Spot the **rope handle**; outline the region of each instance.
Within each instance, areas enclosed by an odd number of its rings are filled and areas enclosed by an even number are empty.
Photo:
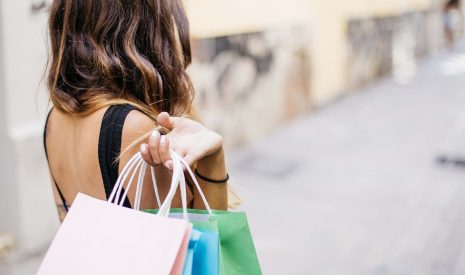
[[[182,208],[183,210],[183,219],[188,220],[187,209],[187,204],[186,181],[184,173],[184,168],[188,173],[200,195],[209,215],[214,215],[203,192],[195,176],[187,162],[173,151],[170,150],[171,157],[173,162],[173,175],[171,180],[170,189],[163,203],[161,203],[159,192],[156,180],[155,171],[154,167],[150,166],[151,173],[151,177],[159,210],[158,215],[166,217],[168,216],[171,208],[172,201],[176,193],[177,188],[180,188]],[[134,208],[136,210],[140,210],[141,200],[145,175],[148,165],[143,159],[141,153],[138,152],[127,162],[119,176],[108,199],[108,202],[122,206],[127,195],[128,191],[131,187],[136,176],[138,173],[136,188],[136,192]],[[127,180],[130,177],[124,192],[121,197],[123,187]]]

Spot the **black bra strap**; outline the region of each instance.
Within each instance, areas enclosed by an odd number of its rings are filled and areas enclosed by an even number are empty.
[[[130,111],[135,110],[134,106],[128,104],[123,105],[114,105],[109,107],[105,113],[101,125],[99,138],[98,153],[101,173],[104,184],[105,193],[107,198],[109,197],[116,182],[119,174],[118,170],[119,166],[119,155],[121,151],[121,145],[123,126],[126,118]],[[131,208],[128,198],[126,196],[123,206]]]
[[[64,208],[66,211],[67,213],[69,210],[69,206],[67,203],[65,198],[53,176],[52,172],[51,174],[51,176],[53,183],[54,183],[61,200]],[[48,123],[50,115],[53,109],[53,107],[49,112],[46,119],[43,135],[43,142],[46,158],[48,164],[48,157],[46,141],[46,136]]]
[[[136,108],[128,104],[127,104],[125,105],[118,105],[110,106],[106,111],[102,120],[99,137],[98,154],[101,173],[104,184],[105,193],[107,198],[109,197],[118,177],[119,172],[119,161],[118,157],[121,150],[121,145],[122,133],[124,122],[129,112]],[[64,209],[68,212],[69,206],[52,174],[50,174],[63,204]],[[53,108],[52,108],[47,116],[43,134],[43,141],[46,157],[48,162],[48,155],[46,143],[46,135],[49,118]],[[132,208],[128,199],[126,196],[123,206]]]

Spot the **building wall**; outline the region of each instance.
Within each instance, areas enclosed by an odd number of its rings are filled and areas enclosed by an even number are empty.
[[[222,134],[228,147],[232,147],[261,138],[282,123],[294,117],[309,111],[312,105],[311,94],[311,61],[310,50],[312,31],[308,20],[311,9],[310,0],[288,0],[284,9],[281,1],[258,0],[254,1],[240,0],[236,1],[222,0],[186,0],[185,4],[189,15],[194,43],[194,62],[190,69],[197,94],[197,106],[206,124]],[[208,53],[213,47],[213,55]],[[225,47],[220,45],[225,43]]]
[[[7,129],[6,93],[5,86],[5,65],[3,61],[5,60],[4,54],[3,43],[2,23],[0,20],[0,194],[8,194],[8,196],[0,196],[0,234],[13,234],[17,232],[19,228],[18,225],[17,213],[16,213],[10,209],[17,209],[18,205],[16,185],[16,180],[14,166],[14,155],[11,149],[11,140],[9,137]],[[0,5],[0,15],[2,11],[2,5]]]
[[[278,26],[293,26],[297,25],[310,30],[308,38],[311,42],[308,55],[311,56],[311,77],[311,91],[314,104],[321,105],[338,96],[347,89],[347,64],[349,60],[347,29],[348,22],[355,18],[387,17],[414,11],[425,11],[431,9],[438,0],[360,0],[342,1],[312,0],[293,0],[287,1],[284,9],[282,1],[273,0],[239,1],[217,0],[186,0],[186,5],[190,15],[194,37],[202,38],[274,29]]]
[[[305,0],[287,0],[284,6],[282,1],[272,0],[256,0],[252,1],[244,0],[238,0],[234,1],[226,0],[185,0],[185,7],[188,13],[194,38],[203,38],[232,35],[242,33],[246,33],[262,31],[266,29],[281,28],[288,26],[293,26],[299,24],[307,24],[311,11],[311,1]]]
[[[416,60],[439,49],[442,43],[442,28],[441,13],[434,11],[418,11],[393,16],[389,16],[365,18],[354,18],[348,22],[347,36],[349,44],[347,55],[348,59],[346,74],[347,81],[346,86],[349,89],[359,87],[390,73],[400,82],[407,82],[414,76],[416,68]]]
[[[413,11],[419,11],[431,9],[432,0],[375,0],[364,0],[338,1],[336,5],[333,1],[318,0],[314,0],[312,6],[315,10],[312,24],[314,33],[312,50],[314,74],[312,77],[313,81],[312,86],[314,101],[317,105],[327,103],[347,90],[347,72],[350,68],[350,64],[346,64],[350,61],[347,30],[349,21],[355,18],[387,17]]]
[[[307,112],[311,108],[309,70],[310,62],[307,50],[307,41],[301,37],[306,37],[306,29],[294,27],[287,27],[277,29],[194,40],[194,61],[189,70],[196,90],[196,107],[207,126],[224,135],[226,147],[231,147],[250,142],[263,136],[284,122],[300,114]]]
[[[9,201],[3,210],[8,212],[9,220],[19,226],[16,232],[12,232],[17,238],[19,247],[28,250],[43,246],[51,239],[58,225],[58,220],[51,191],[51,186],[42,145],[42,127],[45,119],[47,106],[46,93],[42,79],[46,63],[47,54],[46,49],[46,26],[47,16],[45,12],[34,13],[31,6],[42,1],[20,1],[0,0],[1,9],[0,13],[1,53],[2,59],[0,63],[2,67],[1,82],[0,86],[2,99],[0,105],[6,108],[1,108],[1,113],[4,124],[0,128],[0,135],[7,140],[7,144],[2,144],[2,157],[7,158],[8,164],[1,167],[8,169],[9,174],[2,176],[0,185],[5,192],[0,192],[0,202]],[[0,225],[9,231],[10,226],[3,224],[4,219],[2,214]]]
[[[406,72],[408,67],[415,62],[416,56],[410,54],[420,49],[431,51],[435,48],[434,41],[440,41],[441,30],[440,25],[441,19],[437,11],[432,12],[434,0],[397,0],[393,1],[377,0],[330,1],[322,0],[287,0],[284,8],[282,1],[272,0],[240,1],[216,0],[185,0],[191,23],[193,36],[197,46],[194,49],[194,63],[191,69],[193,79],[200,97],[213,99],[209,104],[203,104],[204,100],[200,99],[198,106],[208,125],[221,132],[231,146],[252,139],[259,138],[285,121],[309,110],[313,107],[321,106],[342,95],[347,91],[365,84],[391,72],[393,68],[401,67]],[[243,45],[265,44],[266,51],[271,52],[270,70],[278,72],[268,79],[254,69],[248,70],[232,62],[241,63],[240,55],[231,57],[231,63],[221,65],[236,68],[228,72],[236,77],[257,83],[261,81],[271,85],[265,87],[235,87],[232,82],[226,89],[217,84],[224,76],[217,62],[202,62],[202,56],[217,42],[211,40],[250,40]],[[292,41],[285,47],[275,47],[265,38],[276,32],[287,33],[287,37],[282,34],[278,41]],[[306,68],[297,72],[298,79],[304,79],[306,83],[296,88],[290,74],[285,72],[292,71],[291,67]],[[234,97],[234,94],[251,95],[243,96],[233,104],[218,104],[219,95]],[[286,97],[292,97],[302,104],[290,113],[286,113]],[[248,114],[247,118],[224,107],[225,105]],[[223,48],[224,52],[217,52],[216,56],[221,57],[232,51]],[[261,97],[253,98],[257,93],[255,89],[262,91]],[[273,57],[278,56],[278,51],[283,58],[276,62]],[[259,52],[256,56],[248,55],[253,59],[261,59]],[[265,39],[255,40],[256,34]],[[427,47],[422,47],[421,43],[429,43]],[[235,84],[244,84],[241,80]],[[270,96],[279,94],[281,97]]]

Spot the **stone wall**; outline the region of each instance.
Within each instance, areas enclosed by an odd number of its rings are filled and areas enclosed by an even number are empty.
[[[348,84],[348,88],[356,88],[392,72],[394,76],[404,81],[414,74],[415,66],[415,60],[437,50],[441,46],[442,34],[441,17],[440,13],[432,11],[425,11],[423,12],[415,12],[403,14],[397,16],[366,18],[361,19],[357,18],[349,20],[347,24],[347,36],[349,49],[347,74]]]
[[[194,51],[194,61],[189,71],[196,89],[196,104],[199,113],[206,124],[222,134],[227,142],[227,147],[233,146],[253,140],[264,135],[278,126],[283,122],[310,109],[310,87],[309,83],[310,67],[308,53],[308,39],[303,28],[290,28],[281,30],[274,30],[203,39],[193,41]]]

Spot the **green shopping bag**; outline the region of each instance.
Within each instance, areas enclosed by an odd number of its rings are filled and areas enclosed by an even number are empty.
[[[188,163],[173,151],[170,151],[173,164],[173,175],[169,192],[159,210],[144,210],[150,213],[157,213],[162,216],[179,217],[192,223],[195,229],[217,230],[219,238],[219,257],[218,262],[220,275],[260,275],[262,274],[246,216],[244,212],[215,211],[211,209],[205,196],[194,174],[190,168]],[[186,190],[186,183],[183,168],[185,168],[198,191],[207,210],[201,210],[187,209]],[[181,195],[182,209],[175,209],[171,208],[172,201],[179,186]],[[158,202],[159,197],[154,179],[154,188]],[[193,266],[193,272],[195,272],[195,266]]]
[[[207,210],[188,209],[189,221],[193,224],[195,228],[211,230],[218,230],[220,242],[219,267],[219,274],[224,275],[254,275],[262,274],[246,216],[244,212],[234,212],[213,210],[213,216],[210,216]],[[182,209],[171,209],[171,217],[177,217],[181,218]],[[157,210],[144,210],[150,213],[157,213]]]

